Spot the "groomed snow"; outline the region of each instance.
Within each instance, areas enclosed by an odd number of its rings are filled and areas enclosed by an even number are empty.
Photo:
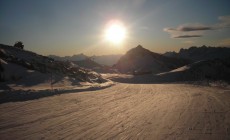
[[[1,139],[145,139],[168,140],[177,139],[181,140],[188,139],[216,140],[223,139],[230,139],[230,89],[224,88],[199,86],[184,84],[139,84],[117,83],[113,86],[99,90],[93,90],[78,92],[70,91],[65,94],[32,100],[17,102],[13,102],[5,103],[0,105],[0,135]]]

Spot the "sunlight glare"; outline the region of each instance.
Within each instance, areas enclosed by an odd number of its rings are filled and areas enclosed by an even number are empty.
[[[107,27],[105,32],[105,36],[106,40],[113,43],[114,44],[118,44],[123,43],[121,42],[125,39],[126,35],[126,30],[123,24],[119,22],[114,22],[110,23]]]

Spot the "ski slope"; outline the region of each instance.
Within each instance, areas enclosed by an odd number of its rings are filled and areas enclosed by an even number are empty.
[[[230,139],[230,90],[223,88],[198,86],[186,84],[134,84],[116,83],[115,85],[104,89],[92,91],[87,91],[64,94],[43,98],[21,102],[11,102],[0,104],[0,137],[5,140],[16,139],[129,139],[170,140],[175,139],[180,140],[191,139],[212,140],[225,140]]]

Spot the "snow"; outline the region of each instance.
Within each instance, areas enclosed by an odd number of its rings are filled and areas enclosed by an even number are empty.
[[[3,72],[5,80],[12,80],[13,77],[17,79],[20,79],[20,77],[28,76],[29,75],[35,72],[36,71],[29,70],[19,65],[13,63],[7,62],[1,59],[0,60],[4,69],[4,72]]]
[[[103,83],[108,81],[102,78],[98,73],[79,67],[71,62],[66,62],[54,61],[50,58],[28,51],[19,49],[14,47],[0,44],[0,53],[2,54],[0,58],[4,71],[0,74],[3,75],[4,82],[1,82],[0,85],[1,89],[7,90],[11,89],[15,90],[19,90],[23,89],[30,90],[49,89],[62,88],[85,85],[88,81],[93,85],[99,83]]]
[[[2,139],[162,139],[166,140],[177,139],[198,139],[207,140],[230,139],[230,112],[230,89],[223,89],[212,87],[197,86],[185,84],[133,84],[117,83],[116,85],[100,90],[82,90],[82,92],[71,90],[66,92],[59,90],[53,91],[60,94],[57,96],[52,96],[35,100],[31,100],[20,102],[13,102],[5,103],[0,105],[0,135]],[[29,94],[36,94],[36,92],[26,93]],[[66,94],[61,94],[63,92]]]
[[[160,139],[165,140],[178,139],[182,140],[187,139],[200,139],[205,140],[230,139],[230,88],[227,83],[220,81],[213,82],[204,86],[198,81],[190,83],[183,81],[186,76],[188,80],[190,75],[190,70],[194,70],[196,73],[210,71],[215,74],[217,68],[219,67],[229,73],[229,69],[217,61],[211,63],[203,61],[181,67],[171,71],[155,75],[151,74],[138,76],[122,74],[102,74],[103,79],[110,79],[101,83],[93,82],[102,76],[95,72],[89,71],[87,76],[88,80],[84,82],[77,79],[79,77],[72,77],[65,74],[52,72],[48,73],[44,73],[34,70],[30,70],[20,65],[0,59],[1,63],[4,68],[4,74],[7,82],[0,83],[0,138],[5,139],[106,139]],[[21,59],[35,60],[44,63],[51,61],[47,58],[36,54],[16,49],[9,48],[5,49],[1,49],[0,52],[6,54],[11,54]],[[71,63],[68,65],[77,69],[77,66]],[[215,68],[212,72],[209,66],[213,66]],[[79,69],[83,73],[86,71]],[[184,75],[187,70],[189,72]],[[182,80],[179,84],[178,80]]]

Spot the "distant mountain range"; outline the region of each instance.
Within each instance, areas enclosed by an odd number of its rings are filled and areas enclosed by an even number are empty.
[[[22,83],[26,85],[34,85],[46,82],[51,80],[52,78],[54,83],[57,83],[57,81],[64,81],[70,83],[74,83],[79,84],[79,82],[88,82],[95,83],[93,82],[100,83],[105,81],[101,76],[101,75],[95,72],[78,66],[72,62],[68,61],[61,61],[55,60],[46,56],[43,56],[30,51],[28,51],[11,46],[0,44],[0,82],[16,82],[20,84]],[[80,58],[79,56],[75,58]],[[81,55],[82,57],[85,55]]]
[[[94,56],[96,55],[92,56],[87,56],[81,53],[82,54],[78,54],[71,56],[66,56],[62,57],[54,55],[50,55],[47,57],[50,57],[56,60],[63,61],[81,61],[85,60],[90,59],[97,63],[101,65],[111,66],[115,64],[116,64],[116,63],[120,58],[123,55],[117,54],[119,55],[108,55]],[[93,61],[89,62],[92,63],[92,62]]]
[[[121,57],[123,55],[120,54],[116,54],[118,55],[108,55],[94,56],[91,57],[93,61],[97,62],[99,64],[104,65],[111,66],[117,63],[117,62]]]
[[[84,60],[88,58],[89,57],[85,55],[81,53],[82,54],[78,54],[71,56],[66,56],[62,57],[55,55],[49,55],[48,57],[52,58],[59,61],[68,61],[66,60],[73,61],[79,61]]]
[[[182,47],[178,53],[176,52],[166,52],[164,55],[164,56],[171,57],[183,58],[188,59],[194,62],[202,60],[206,60],[218,58],[219,59],[224,59],[230,56],[230,48],[222,47],[208,47],[204,45],[200,47],[193,46],[187,49],[183,49]]]
[[[123,73],[130,73],[136,75],[151,74],[155,75],[146,75],[146,81],[151,82],[168,82],[191,81],[201,81],[205,80],[210,81],[222,80],[230,82],[230,48],[216,47],[208,47],[204,46],[198,47],[191,47],[187,49],[181,49],[178,53],[174,52],[168,52],[162,55],[157,53],[152,52],[144,48],[140,45],[130,50],[123,56],[120,59],[114,66],[118,70]],[[132,83],[133,82],[138,82],[138,76],[130,79]]]
[[[55,81],[68,83],[91,82],[96,82],[98,83],[107,81],[95,72],[106,73],[127,73],[136,75],[151,74],[146,76],[149,82],[168,82],[187,81],[210,80],[222,80],[230,82],[230,48],[218,47],[208,47],[204,46],[198,47],[191,47],[187,49],[182,49],[178,52],[167,52],[164,54],[159,54],[146,49],[139,45],[136,47],[131,49],[124,55],[115,55],[95,56],[89,57],[83,54],[63,57],[52,55],[49,57],[44,56],[28,51],[6,45],[0,44],[0,82],[11,81],[20,83],[22,82],[28,85],[41,83],[49,81],[51,76],[55,77]],[[114,65],[111,67],[103,64]]]
[[[181,58],[170,58],[160,54],[152,52],[144,48],[140,45],[137,46],[137,47],[130,50],[124,55],[119,59],[119,61],[113,66],[121,72],[128,73],[132,73],[136,74],[141,73],[157,73],[169,71],[176,68],[180,67],[184,65],[189,64],[189,61]]]
[[[83,67],[89,69],[101,68],[102,66],[99,64],[88,58],[83,60],[77,61],[72,61],[73,63],[81,67]]]

